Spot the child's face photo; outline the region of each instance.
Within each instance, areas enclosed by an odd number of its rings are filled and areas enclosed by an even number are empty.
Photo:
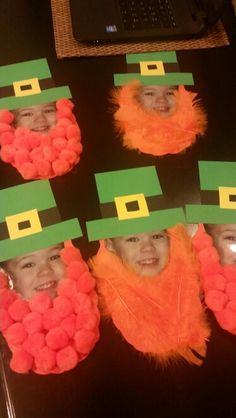
[[[51,128],[55,126],[57,121],[56,116],[56,108],[55,102],[50,103],[37,105],[33,105],[26,108],[20,108],[13,111],[15,118],[13,123],[14,123],[15,128],[20,127],[24,127],[36,132],[43,134],[47,134]]]
[[[58,284],[60,280],[64,278],[65,274],[65,266],[61,259],[60,252],[63,247],[62,243],[54,246],[39,250],[22,256],[16,257],[5,262],[4,261],[3,268],[7,275],[8,274],[13,284],[13,289],[25,299],[30,299],[35,294],[42,291],[46,291],[51,297],[55,297]]]
[[[232,264],[236,264],[236,224],[221,224],[217,225],[208,225],[207,232],[212,236],[215,248],[217,249],[220,259],[221,265]]]
[[[160,273],[164,269],[168,262],[169,254],[169,240],[165,231],[154,231],[156,232],[151,232],[134,235],[130,235],[106,240],[106,246],[108,250],[113,252],[120,257],[123,263],[127,265],[137,274],[141,276],[154,276]]]
[[[137,96],[138,100],[144,109],[157,111],[162,118],[166,118],[173,115],[177,109],[177,90],[172,86],[161,86],[163,85],[158,86],[152,85],[154,86],[142,86]]]

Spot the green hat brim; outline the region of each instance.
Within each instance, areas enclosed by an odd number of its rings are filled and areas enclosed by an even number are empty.
[[[214,205],[186,205],[185,209],[186,215],[186,219],[188,223],[199,223],[222,224],[236,224],[236,211],[233,209],[223,209],[218,206]]]
[[[4,109],[13,110],[18,108],[30,106],[40,104],[49,103],[58,100],[62,98],[71,98],[71,94],[70,90],[68,86],[61,87],[57,87],[44,90],[37,94],[28,95],[19,97],[13,96],[8,97],[0,99],[0,108]]]
[[[186,223],[185,215],[182,208],[175,208],[173,209],[168,209],[152,212],[147,217],[135,218],[122,221],[117,218],[109,218],[90,221],[86,223],[88,236],[89,241],[93,241],[102,239],[111,238],[122,236],[142,233],[165,229],[175,225],[178,223]]]
[[[73,219],[69,220],[43,228],[41,232],[36,233],[12,240],[11,239],[7,239],[0,241],[0,262],[16,257],[24,255],[41,249],[46,248],[59,243],[82,236],[82,232],[77,218]]]
[[[179,73],[168,73],[164,75],[160,76],[143,76],[137,73],[118,74],[114,74],[114,86],[121,86],[129,83],[135,80],[140,82],[143,85],[194,85],[193,77],[191,73]]]

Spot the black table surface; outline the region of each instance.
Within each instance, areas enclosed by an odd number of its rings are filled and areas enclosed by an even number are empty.
[[[85,221],[100,218],[99,204],[93,174],[97,172],[152,165],[156,165],[163,192],[171,205],[180,206],[197,201],[199,197],[198,174],[198,160],[236,161],[236,79],[235,46],[233,40],[230,46],[212,49],[177,51],[181,71],[192,72],[195,80],[194,90],[198,92],[208,115],[208,129],[206,135],[184,153],[157,158],[124,149],[114,131],[109,95],[113,85],[113,73],[126,72],[125,56],[90,58],[74,58],[58,60],[55,52],[51,13],[49,0],[2,0],[0,4],[1,28],[0,66],[43,57],[47,58],[56,85],[69,85],[72,93],[75,111],[81,129],[84,149],[80,163],[68,174],[51,180],[51,185],[62,219],[79,218],[84,236],[75,242],[80,247],[85,260],[97,252],[98,243],[87,243]],[[209,320],[212,326],[212,335],[208,345],[208,355],[201,367],[180,363],[163,368],[135,350],[122,339],[111,323],[101,321],[101,337],[91,354],[72,371],[59,375],[39,376],[31,373],[24,375],[14,373],[7,366],[8,352],[3,346],[6,380],[14,411],[8,409],[3,383],[0,387],[0,418],[76,418],[129,418],[163,418],[236,417],[235,383],[236,379],[236,337],[222,330],[209,311]],[[15,169],[0,161],[0,187],[5,188],[25,182]],[[234,29],[235,23],[232,19],[230,28]]]

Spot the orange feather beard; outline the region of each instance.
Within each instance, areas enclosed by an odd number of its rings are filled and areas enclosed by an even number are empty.
[[[177,93],[178,107],[176,112],[171,116],[164,119],[154,110],[144,110],[136,98],[140,83],[135,81],[113,91],[112,98],[113,103],[119,108],[114,112],[115,126],[119,134],[122,136],[123,144],[127,149],[135,149],[148,154],[159,156],[167,154],[172,154],[179,153],[195,143],[198,135],[203,135],[206,129],[207,123],[207,119],[205,114],[196,98],[197,94],[189,91],[185,90],[184,86],[180,85]]]
[[[199,297],[200,289],[198,277],[198,265],[195,258],[188,235],[182,225],[178,225],[168,230],[170,241],[170,255],[168,264],[162,272],[153,277],[140,277],[124,265],[119,257],[107,250],[103,241],[101,241],[99,252],[90,261],[92,272],[96,279],[100,307],[102,314],[111,319],[122,335],[134,348],[154,358],[164,364],[172,360],[178,360],[182,358],[193,364],[200,365],[206,354],[206,342],[210,334],[209,326],[206,321],[205,314]]]

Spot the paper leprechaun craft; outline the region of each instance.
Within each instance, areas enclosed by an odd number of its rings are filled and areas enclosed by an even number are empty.
[[[198,135],[203,135],[206,128],[206,117],[197,99],[197,94],[185,89],[185,85],[190,86],[194,84],[192,74],[180,72],[176,54],[174,51],[160,52],[130,54],[126,55],[127,69],[127,74],[114,74],[114,83],[116,87],[113,92],[113,101],[117,107],[114,115],[115,125],[122,139],[124,146],[130,149],[135,149],[144,153],[151,154],[156,156],[179,153],[194,144]]]
[[[193,243],[199,258],[201,267],[201,275],[202,285],[205,292],[205,304],[213,311],[218,322],[222,328],[236,335],[236,179],[236,162],[228,162],[199,161],[199,169],[201,193],[201,205],[188,205],[186,208],[186,215],[189,222],[200,224],[197,232],[193,239]]]
[[[72,97],[68,87],[55,87],[46,59],[39,59],[0,67],[0,156],[3,161],[12,165],[18,170],[24,179],[47,179],[67,173],[79,162],[82,150],[80,130],[73,112],[74,105],[68,98]]]
[[[48,180],[40,180],[1,190],[0,195],[1,204],[0,213],[0,329],[12,353],[10,365],[13,370],[20,373],[25,373],[31,370],[39,374],[60,373],[73,368],[90,353],[99,337],[99,312],[97,306],[97,296],[94,289],[95,282],[88,270],[87,264],[83,261],[79,249],[75,248],[69,240],[81,236],[81,229],[77,219],[61,221]]]
[[[154,166],[138,168],[95,174],[103,219],[86,222],[89,240],[101,239],[99,252],[90,261],[90,267],[96,280],[102,314],[110,318],[126,340],[136,349],[162,362],[184,358],[191,363],[200,364],[206,353],[206,341],[209,335],[209,330],[205,321],[203,309],[199,297],[199,288],[198,273],[189,238],[183,225],[185,218],[181,208],[167,209],[159,181]]]

